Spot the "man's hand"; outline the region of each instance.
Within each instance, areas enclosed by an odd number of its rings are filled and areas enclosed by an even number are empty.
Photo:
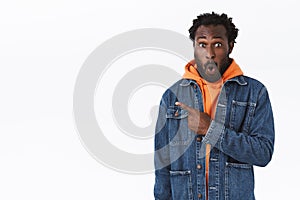
[[[190,129],[198,134],[203,135],[205,135],[210,125],[211,119],[209,115],[207,113],[201,112],[184,104],[180,102],[176,102],[175,105],[179,106],[183,109],[187,110],[188,112],[188,126]]]

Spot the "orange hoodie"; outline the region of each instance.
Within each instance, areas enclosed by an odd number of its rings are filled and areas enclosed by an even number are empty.
[[[234,60],[233,60],[231,64],[227,69],[222,76],[222,79],[221,79],[214,83],[211,83],[207,81],[201,77],[200,76],[197,70],[197,65],[196,65],[194,60],[191,60],[185,67],[185,72],[182,78],[195,80],[199,86],[201,90],[203,99],[204,107],[204,112],[208,113],[212,119],[214,119],[218,97],[220,93],[221,89],[222,86],[225,81],[237,76],[242,75],[243,75],[243,73],[239,66],[236,64]],[[208,200],[208,196],[209,174],[209,162],[211,145],[207,143],[206,148],[205,168],[206,186],[206,200]]]

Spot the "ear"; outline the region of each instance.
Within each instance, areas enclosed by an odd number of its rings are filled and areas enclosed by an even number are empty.
[[[229,55],[231,53],[234,47],[234,42],[230,42],[229,45]]]

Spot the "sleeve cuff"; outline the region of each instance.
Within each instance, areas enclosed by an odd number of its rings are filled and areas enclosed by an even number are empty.
[[[223,134],[224,134],[225,128],[224,124],[219,123],[213,120],[210,125],[208,130],[205,136],[202,141],[204,143],[209,144],[213,146],[215,146],[220,140]]]

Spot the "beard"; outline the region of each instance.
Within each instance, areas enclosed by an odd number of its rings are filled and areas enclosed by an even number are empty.
[[[223,74],[229,66],[230,65],[232,60],[229,57],[221,61],[223,62],[218,63],[213,61],[209,61],[205,63],[202,63],[199,59],[195,58],[195,61],[197,65],[197,70],[201,77],[205,79],[207,81],[213,83],[217,81],[221,78]]]

